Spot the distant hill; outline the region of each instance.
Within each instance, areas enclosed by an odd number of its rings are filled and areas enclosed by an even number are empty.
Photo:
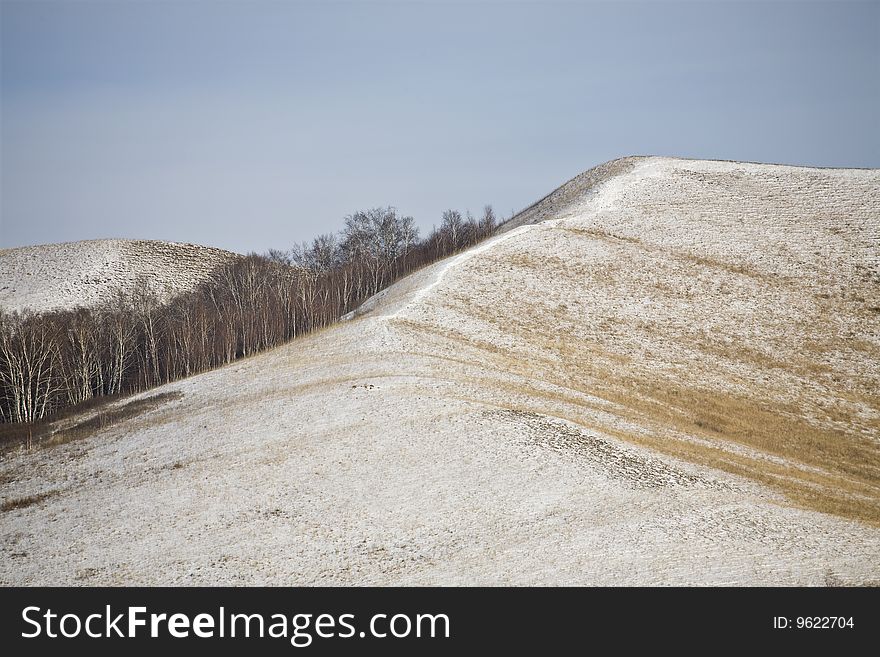
[[[119,291],[130,289],[140,278],[144,278],[163,301],[191,289],[207,278],[216,267],[239,256],[224,250],[196,245],[161,241],[106,239],[24,247],[0,250],[0,309],[8,311],[28,309],[39,312],[47,310],[97,306],[111,299]]]

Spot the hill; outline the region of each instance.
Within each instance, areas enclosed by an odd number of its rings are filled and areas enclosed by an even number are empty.
[[[176,294],[189,290],[208,278],[216,267],[238,256],[220,249],[181,243],[139,240],[107,239],[23,247],[0,250],[0,308],[9,311],[29,309],[36,312],[83,307],[97,307],[109,301],[120,291],[128,291],[141,279],[145,279],[161,299],[168,300]]]
[[[28,453],[7,453],[0,464],[4,490],[0,583],[9,584],[860,584],[880,582],[880,273],[880,172],[637,157],[576,178],[515,219],[501,235],[407,277],[365,304],[349,321],[226,367],[157,389],[119,406],[130,416],[85,438]]]

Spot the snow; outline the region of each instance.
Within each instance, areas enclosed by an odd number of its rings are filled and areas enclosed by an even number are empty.
[[[182,398],[80,441],[36,451],[5,454],[0,462],[3,499],[58,490],[40,503],[0,514],[0,584],[494,585],[499,584],[860,584],[880,582],[880,527],[796,507],[775,488],[649,449],[643,438],[711,443],[733,455],[760,454],[773,464],[787,460],[748,444],[719,440],[638,406],[647,381],[728,394],[756,394],[818,428],[840,426],[871,441],[880,441],[880,409],[867,392],[879,388],[877,275],[880,173],[642,157],[591,186],[548,197],[541,223],[523,223],[475,248],[417,272],[369,301],[349,321],[224,368],[145,393],[180,391]],[[812,349],[824,369],[808,370],[804,357]],[[819,472],[822,464],[790,464]]]

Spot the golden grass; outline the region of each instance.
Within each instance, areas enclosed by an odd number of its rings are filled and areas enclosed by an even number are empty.
[[[579,425],[695,463],[752,479],[776,489],[798,506],[880,525],[880,466],[876,447],[861,437],[841,432],[825,432],[796,417],[760,407],[752,402],[723,393],[687,390],[674,385],[667,387],[654,383],[650,389],[634,388],[628,391],[606,387],[597,382],[583,391],[615,404],[614,413],[645,430],[637,432],[621,430],[615,423],[597,422],[595,410],[609,411],[608,407],[585,402],[580,395],[518,385],[518,392],[534,400],[530,411],[548,413],[546,399],[558,402],[555,414]],[[781,457],[784,461],[762,458],[762,454]],[[702,439],[698,441],[679,438],[681,434]],[[735,449],[736,445],[751,448],[743,453]]]
[[[454,361],[471,369],[479,364],[480,374],[463,373],[467,380],[491,392],[505,391],[508,399],[514,394],[518,410],[554,415],[586,427],[688,461],[751,479],[780,492],[794,505],[880,526],[880,451],[875,440],[858,431],[845,402],[856,402],[878,409],[878,398],[869,392],[834,395],[842,403],[822,406],[827,416],[821,423],[809,418],[800,405],[761,395],[760,389],[747,393],[699,387],[634,366],[626,355],[610,352],[601,344],[582,341],[573,336],[522,335],[537,348],[527,356],[512,354],[487,340],[467,338],[453,331],[409,323],[406,327],[423,335],[428,342],[439,338],[458,342],[460,349]],[[815,377],[827,369],[806,357],[794,363],[768,357],[760,351],[745,349],[739,356],[756,368],[777,367]],[[609,412],[641,430],[624,431],[616,421],[600,422],[601,412]],[[528,328],[511,323],[508,327],[514,333]],[[880,423],[875,421],[868,426],[880,430]]]
[[[880,524],[880,450],[869,440],[852,432],[816,427],[795,414],[791,409],[766,407],[757,401],[723,392],[687,389],[669,382],[636,382],[630,393],[602,394],[621,404],[629,413],[648,418],[686,434],[692,434],[715,441],[718,447],[652,434],[635,436],[619,433],[618,437],[640,443],[680,458],[751,478],[779,489],[792,501],[808,508]],[[784,462],[744,455],[727,448],[742,445],[762,453],[780,457]]]

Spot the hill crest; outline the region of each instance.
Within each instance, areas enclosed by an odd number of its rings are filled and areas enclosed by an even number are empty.
[[[83,307],[93,308],[110,301],[120,291],[127,291],[142,278],[146,279],[151,289],[165,302],[206,280],[217,267],[241,256],[221,249],[190,244],[151,240],[101,239],[93,240],[11,248],[0,251],[0,308],[6,311],[32,311],[36,312]]]

